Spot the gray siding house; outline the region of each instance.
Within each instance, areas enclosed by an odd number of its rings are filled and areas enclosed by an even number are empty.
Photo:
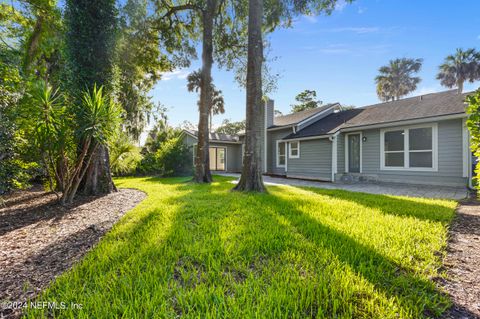
[[[264,135],[262,139],[264,173],[292,178],[310,179],[333,182],[392,182],[418,184],[456,186],[471,185],[472,163],[469,134],[465,123],[467,118],[464,101],[466,94],[457,94],[455,90],[408,98],[401,100],[341,111],[338,103],[330,104],[306,111],[275,117],[273,100],[266,103]],[[243,146],[243,135],[233,136],[222,134],[210,133],[210,167],[212,171],[241,172]],[[192,157],[196,138],[196,132],[184,130],[184,142],[192,148]]]

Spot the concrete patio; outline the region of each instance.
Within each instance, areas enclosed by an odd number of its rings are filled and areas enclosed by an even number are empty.
[[[466,187],[434,186],[398,184],[399,183],[364,183],[346,184],[315,181],[303,180],[288,178],[264,176],[264,183],[268,185],[288,185],[295,186],[314,187],[326,189],[339,189],[357,192],[362,192],[366,193],[415,197],[436,198],[440,198],[460,200],[467,197],[468,193]],[[215,173],[219,175],[228,176],[239,178],[240,174],[223,173],[221,174]]]

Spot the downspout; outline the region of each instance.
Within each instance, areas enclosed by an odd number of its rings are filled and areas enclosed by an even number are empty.
[[[331,182],[335,182],[335,174],[337,173],[338,169],[338,140],[337,136],[338,136],[340,132],[338,131],[333,135],[329,137],[329,139],[332,143],[332,158],[331,177]]]

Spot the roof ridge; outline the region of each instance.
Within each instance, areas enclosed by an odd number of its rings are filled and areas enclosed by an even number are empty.
[[[305,113],[313,111],[313,110],[318,111],[322,108],[326,107],[327,106],[335,105],[336,104],[340,104],[337,102],[333,103],[329,103],[319,106],[318,106],[314,108],[305,110],[298,112],[293,112],[283,115],[276,116],[273,118],[280,118],[294,115],[298,115],[302,113]]]
[[[368,105],[366,105],[359,107],[354,108],[357,109],[364,109],[374,107],[378,107],[382,105],[390,105],[395,103],[396,102],[404,101],[413,99],[417,99],[420,97],[435,95],[442,94],[452,93],[458,90],[456,89],[452,89],[448,90],[444,90],[446,91],[428,93],[404,98],[399,100],[382,102],[377,103]],[[469,92],[463,92],[459,94],[464,95],[471,93],[473,91]]]

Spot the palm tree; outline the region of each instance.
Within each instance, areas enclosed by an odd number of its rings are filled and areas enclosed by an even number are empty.
[[[211,81],[211,87],[210,91],[212,95],[211,100],[211,106],[209,110],[210,121],[209,122],[209,129],[212,133],[212,125],[213,115],[224,114],[225,112],[225,108],[223,95],[221,90],[217,90],[214,84],[213,85],[213,78]],[[187,80],[187,88],[189,92],[196,92],[198,93],[201,89],[201,70],[197,70],[199,71],[194,71],[188,75]],[[198,104],[200,110],[200,101]]]
[[[387,66],[382,66],[379,70],[380,75],[375,78],[375,80],[377,87],[377,96],[383,101],[397,100],[413,91],[417,89],[417,84],[422,80],[418,77],[414,77],[413,74],[417,73],[421,68],[423,59],[398,58],[400,59],[391,60]]]
[[[217,90],[214,88],[212,92],[213,95],[212,100],[212,104],[210,110],[210,122],[209,120],[210,128],[210,132],[212,132],[212,127],[213,117],[214,115],[223,114],[225,113],[225,107],[223,95],[221,90]]]
[[[248,53],[246,87],[246,124],[245,147],[242,172],[240,179],[234,190],[243,191],[265,192],[266,190],[263,182],[262,171],[262,164],[261,147],[263,103],[262,84],[262,65],[264,57],[263,52],[262,28],[263,8],[263,0],[248,0]]]
[[[444,63],[439,66],[439,72],[436,78],[441,81],[441,85],[445,86],[449,88],[457,87],[458,93],[462,93],[463,87],[465,81],[473,82],[480,79],[480,53],[473,49],[462,50],[461,48],[457,48],[455,55],[450,55],[445,58]]]

